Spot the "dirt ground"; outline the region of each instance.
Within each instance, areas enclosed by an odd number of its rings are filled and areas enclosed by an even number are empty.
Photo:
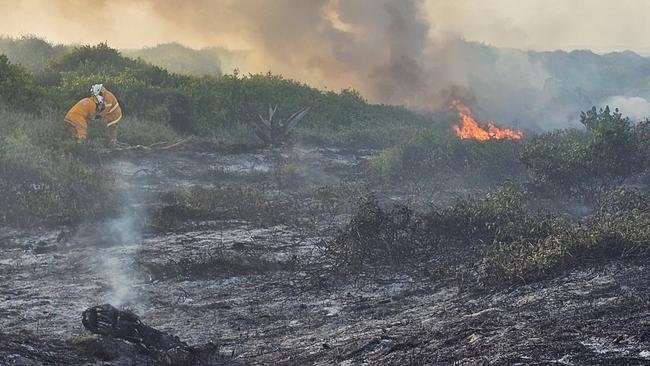
[[[509,288],[480,288],[463,280],[443,278],[425,267],[370,271],[345,278],[331,277],[320,260],[321,240],[348,217],[353,195],[324,194],[333,190],[363,190],[367,184],[360,175],[365,160],[372,152],[301,148],[268,152],[232,154],[172,153],[124,158],[112,167],[121,178],[127,203],[123,213],[113,218],[66,227],[29,231],[0,228],[0,365],[127,365],[160,363],[126,343],[92,335],[81,325],[81,312],[89,306],[107,303],[133,310],[146,324],[175,335],[192,346],[213,343],[216,356],[209,364],[313,365],[509,365],[550,364],[573,365],[650,364],[650,276],[647,264],[616,261],[605,264],[590,264],[552,279]],[[186,190],[193,187],[238,187],[251,186],[262,199],[245,210],[235,208],[245,203],[220,197],[220,215],[203,219],[190,215],[171,228],[147,225],[160,203],[153,203],[160,192]],[[415,194],[413,190],[390,187],[381,192],[387,200],[410,201]],[[97,351],[98,344],[109,344],[113,352]],[[265,211],[265,218],[254,213]]]

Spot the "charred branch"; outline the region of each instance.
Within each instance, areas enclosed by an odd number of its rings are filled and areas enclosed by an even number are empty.
[[[223,365],[222,361],[218,360],[217,347],[211,343],[198,347],[192,347],[175,336],[158,330],[143,323],[136,314],[130,311],[120,310],[109,304],[104,304],[86,309],[82,314],[82,322],[85,328],[91,332],[107,338],[100,344],[95,344],[94,348],[101,354],[108,354],[104,348],[108,347],[114,350],[121,348],[115,345],[115,340],[121,340],[130,343],[141,353],[148,355],[156,360],[156,364],[165,365]],[[117,353],[125,353],[124,349]]]

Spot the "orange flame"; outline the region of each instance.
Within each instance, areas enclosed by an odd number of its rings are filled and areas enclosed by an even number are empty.
[[[453,100],[451,104],[456,110],[460,118],[459,124],[453,126],[453,129],[459,138],[464,139],[473,139],[481,141],[484,141],[492,139],[506,139],[519,140],[523,138],[523,132],[519,130],[515,130],[504,128],[499,128],[495,126],[494,122],[490,121],[487,125],[487,129],[482,127],[480,123],[476,121],[472,115],[471,110],[459,100]]]

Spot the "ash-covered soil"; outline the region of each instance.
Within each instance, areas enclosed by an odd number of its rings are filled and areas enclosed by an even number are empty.
[[[91,306],[107,303],[131,309],[148,325],[176,336],[191,345],[213,344],[216,356],[209,364],[351,365],[542,364],[586,365],[601,364],[650,364],[650,276],[648,264],[617,260],[606,264],[591,264],[557,277],[525,285],[506,287],[481,287],[458,276],[447,278],[425,266],[382,269],[344,277],[334,276],[321,259],[322,241],[348,219],[355,194],[367,185],[360,173],[365,159],[372,151],[348,152],[320,149],[296,149],[231,155],[194,153],[139,156],[119,161],[113,167],[125,187],[125,211],[101,222],[85,222],[69,227],[29,231],[0,228],[0,365],[123,365],[160,363],[129,343],[89,334],[81,324],[81,311]],[[217,196],[211,209],[220,213],[206,218],[190,210],[166,210],[174,205],[156,198],[164,192],[196,188],[248,187],[256,193],[232,198]],[[412,199],[414,193],[393,187],[382,192],[393,200]],[[166,212],[176,215],[173,225],[165,226],[152,221]]]

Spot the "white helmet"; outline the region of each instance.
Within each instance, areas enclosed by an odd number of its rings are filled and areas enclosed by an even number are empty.
[[[90,91],[91,95],[96,97],[99,96],[103,88],[103,84],[95,84],[91,87]]]

